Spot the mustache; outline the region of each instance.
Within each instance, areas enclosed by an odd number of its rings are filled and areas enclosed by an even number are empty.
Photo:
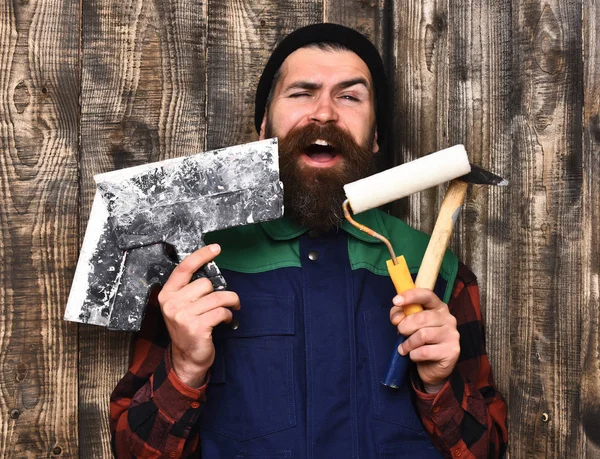
[[[343,185],[372,174],[376,170],[373,151],[374,129],[369,141],[360,144],[346,131],[334,124],[319,125],[315,124],[308,125],[290,130],[285,136],[279,138],[279,154],[280,176],[284,186],[284,202],[286,215],[306,227],[322,232],[326,232],[339,226],[343,220],[342,204],[345,198]],[[300,159],[301,154],[310,154],[319,151],[341,156],[343,160],[338,165],[324,169],[305,167]],[[325,140],[331,147],[324,148],[313,144],[318,140]],[[273,132],[269,123],[265,132],[270,136]]]
[[[323,147],[336,154],[348,155],[354,152],[363,150],[365,147],[358,144],[350,134],[341,128],[334,124],[328,124],[320,125],[312,123],[305,126],[294,128],[279,140],[279,149],[284,154],[300,154],[313,147],[318,140],[322,140],[328,143],[329,147]],[[372,147],[371,143],[368,147]]]

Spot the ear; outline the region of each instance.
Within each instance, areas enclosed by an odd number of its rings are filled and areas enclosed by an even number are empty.
[[[372,150],[373,154],[374,154],[378,153],[379,149],[380,149],[378,143],[378,134],[377,130],[375,130],[373,142],[373,146]]]
[[[265,112],[261,123],[259,135],[259,140],[265,140],[265,131],[267,119],[267,111],[265,108]]]

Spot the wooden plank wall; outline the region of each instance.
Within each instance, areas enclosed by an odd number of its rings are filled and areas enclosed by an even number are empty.
[[[79,68],[79,31],[78,2],[71,0],[42,1],[32,0],[23,2],[2,2],[0,23],[0,194],[0,457],[77,457],[78,351],[77,326],[60,320],[68,294],[78,252],[79,197],[78,152],[80,77]]]
[[[512,180],[509,189],[475,188],[470,192],[452,247],[480,278],[489,352],[499,386],[509,402],[510,458],[600,458],[600,184],[600,5],[598,0],[485,0],[261,0],[152,0],[32,0],[3,2],[0,13],[0,334],[0,457],[109,457],[108,396],[127,366],[130,336],[90,326],[77,326],[61,320],[94,190],[93,174],[253,140],[253,92],[263,64],[278,39],[298,26],[322,20],[350,25],[368,35],[382,52],[395,93],[390,162],[406,161],[457,143],[465,143],[473,161]],[[443,190],[430,190],[393,205],[392,211],[420,229],[430,232]]]

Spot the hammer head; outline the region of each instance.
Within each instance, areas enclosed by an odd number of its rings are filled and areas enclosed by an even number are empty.
[[[509,183],[509,181],[480,167],[470,163],[471,171],[465,175],[457,178],[460,180],[473,184],[478,184],[500,186],[507,186]]]
[[[458,145],[430,154],[418,159],[343,186],[352,211],[356,214],[391,202],[412,194],[455,179],[459,179],[471,183],[498,185],[505,186],[508,182],[495,175],[469,163],[466,151],[463,145]]]

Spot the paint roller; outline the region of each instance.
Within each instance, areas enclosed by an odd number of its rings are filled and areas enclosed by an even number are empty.
[[[388,271],[398,294],[415,287],[433,290],[446,249],[454,226],[465,198],[468,184],[472,183],[504,186],[509,183],[500,177],[469,163],[467,153],[463,145],[456,145],[357,181],[345,185],[344,189],[347,199],[343,205],[344,215],[348,221],[362,231],[384,242],[389,250],[391,257],[387,262]],[[450,182],[439,212],[438,217],[414,284],[406,262],[403,256],[396,257],[391,243],[383,236],[355,221],[351,216],[449,181]],[[397,348],[406,339],[399,335],[381,384],[394,388],[400,388],[408,361],[398,353]],[[407,316],[423,310],[422,305],[407,305],[402,308]]]

